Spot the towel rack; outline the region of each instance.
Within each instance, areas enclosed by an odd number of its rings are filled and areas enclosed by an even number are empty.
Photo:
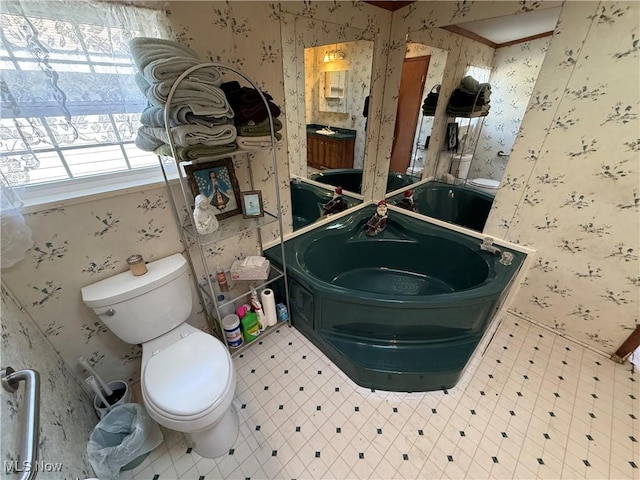
[[[18,480],[31,480],[35,479],[37,472],[36,466],[38,458],[39,425],[40,409],[40,386],[39,375],[37,371],[31,369],[27,369],[16,371],[10,367],[3,367],[0,374],[2,387],[9,392],[16,392],[19,386],[20,381],[25,380],[24,410],[23,414],[24,416],[21,442],[21,451],[18,459],[16,471],[22,472]]]

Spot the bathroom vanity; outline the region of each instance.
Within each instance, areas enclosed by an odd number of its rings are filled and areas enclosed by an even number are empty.
[[[318,169],[334,169],[353,168],[354,164],[354,153],[355,147],[356,131],[350,129],[331,127],[330,131],[335,133],[317,133],[327,131],[325,125],[309,124],[306,129],[307,133],[307,166]]]

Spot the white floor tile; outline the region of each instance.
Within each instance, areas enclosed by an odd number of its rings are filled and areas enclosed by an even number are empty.
[[[121,477],[138,480],[291,479],[390,479],[581,478],[640,478],[638,446],[640,438],[640,378],[629,369],[515,317],[506,316],[483,357],[474,358],[456,387],[446,392],[409,393],[377,391],[357,386],[296,330],[282,327],[234,358],[238,379],[235,403],[241,421],[240,433],[232,451],[216,459],[203,458],[189,450],[183,434],[162,428],[166,440],[141,466]]]

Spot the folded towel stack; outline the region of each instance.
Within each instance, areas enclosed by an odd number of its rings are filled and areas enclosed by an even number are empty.
[[[470,76],[466,76],[461,81],[459,85],[452,94],[447,107],[447,115],[457,117],[476,117],[488,115],[490,107],[490,101],[491,87],[489,83],[481,83]]]
[[[255,150],[271,146],[271,140],[269,118],[269,110],[273,118],[274,136],[278,142],[283,137],[279,132],[282,128],[282,122],[276,118],[281,114],[280,107],[272,102],[273,98],[268,93],[262,92],[267,101],[267,106],[263,101],[258,91],[248,87],[241,87],[237,81],[232,81],[221,84],[221,86],[235,114],[234,120],[238,133],[236,141],[240,149],[247,150]]]
[[[437,105],[438,99],[439,97],[440,85],[435,85],[430,92],[425,98],[423,102],[422,109],[424,116],[434,116]]]
[[[174,143],[178,148],[178,160],[190,160],[227,152],[237,149],[235,142],[237,132],[233,123],[234,113],[224,92],[220,87],[222,76],[218,69],[211,67],[204,67],[193,72],[183,79],[173,95],[169,112],[169,125]],[[130,52],[139,71],[135,76],[137,86],[147,98],[150,104],[143,112],[140,119],[143,126],[139,128],[135,142],[139,149],[165,154],[172,152],[167,145],[169,141],[166,131],[164,107],[171,89],[178,77],[188,69],[201,63],[196,53],[189,48],[172,41],[145,37],[136,37],[129,42]]]

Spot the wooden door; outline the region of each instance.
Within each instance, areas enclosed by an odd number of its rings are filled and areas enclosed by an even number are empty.
[[[405,173],[410,163],[417,124],[429,62],[431,56],[419,56],[405,59],[403,64],[393,143],[389,171],[401,173]]]

